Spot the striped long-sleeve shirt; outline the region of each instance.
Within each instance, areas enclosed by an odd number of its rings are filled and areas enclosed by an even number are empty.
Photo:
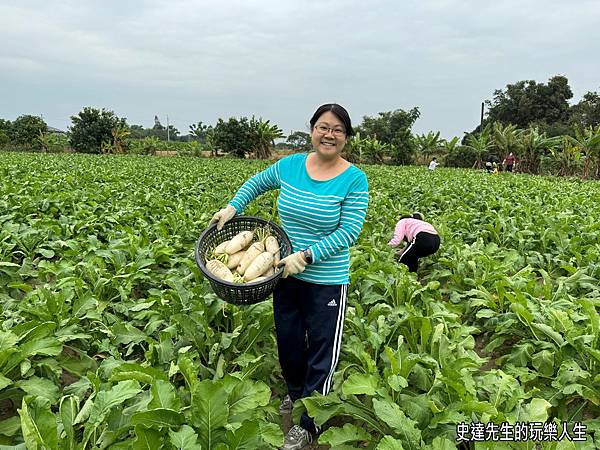
[[[235,207],[238,213],[242,212],[248,203],[268,190],[279,189],[278,210],[283,228],[289,237],[294,252],[310,248],[313,261],[302,273],[295,275],[296,278],[313,283],[332,285],[349,283],[349,248],[357,239],[364,222],[369,200],[367,178],[363,171],[352,165],[339,175],[329,180],[323,181],[311,179],[306,170],[306,154],[296,154],[284,158],[252,177],[244,183],[229,204]]]

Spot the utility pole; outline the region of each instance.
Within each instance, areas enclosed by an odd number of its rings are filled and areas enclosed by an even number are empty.
[[[484,102],[481,103],[481,108],[480,125],[480,133],[481,133],[483,128],[484,110]]]
[[[169,122],[169,118],[167,114],[167,140],[169,143],[170,139],[170,135]]]

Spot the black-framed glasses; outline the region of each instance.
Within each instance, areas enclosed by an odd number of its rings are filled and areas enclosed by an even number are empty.
[[[338,137],[342,137],[346,135],[346,131],[343,128],[339,127],[330,127],[322,123],[315,125],[315,128],[317,132],[323,135],[324,135],[330,132],[335,136]]]

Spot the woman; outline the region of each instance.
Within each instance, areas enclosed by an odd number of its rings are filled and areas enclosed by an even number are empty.
[[[353,131],[350,118],[346,110],[338,104],[326,104],[319,107],[310,120],[313,152],[291,155],[280,160],[244,183],[227,207],[216,213],[212,219],[219,229],[236,214],[242,212],[248,203],[267,190],[279,189],[278,210],[282,225],[292,244],[292,253],[279,263],[284,266],[283,276],[274,290],[274,316],[279,358],[288,393],[280,408],[281,413],[291,413],[293,402],[317,391],[324,395],[330,391],[334,371],[339,358],[349,279],[349,248],[356,240],[362,228],[368,205],[368,183],[364,173],[340,155]],[[314,434],[319,432],[312,419],[304,412],[299,425],[293,426],[285,437],[283,449],[290,450],[303,448],[312,442]]]
[[[438,234],[434,227],[423,220],[423,216],[419,213],[415,213],[411,216],[403,216],[396,225],[394,235],[388,244],[392,247],[396,247],[403,241],[410,243],[395,254],[399,262],[408,266],[410,272],[416,272],[418,268],[418,259],[424,257],[434,254],[440,247],[440,239]]]

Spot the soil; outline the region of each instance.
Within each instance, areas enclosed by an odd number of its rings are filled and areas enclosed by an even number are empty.
[[[7,419],[13,416],[17,415],[17,413],[16,409],[13,404],[13,402],[9,399],[5,399],[1,401],[0,402],[0,421]]]
[[[483,348],[488,344],[489,336],[482,334],[475,336],[475,346],[474,350],[479,357],[484,358],[488,358],[488,361],[480,367],[480,371],[484,372],[498,368],[497,359],[504,355],[506,350],[514,345],[520,339],[515,337],[506,341],[499,347],[494,350],[491,354],[487,354]]]

